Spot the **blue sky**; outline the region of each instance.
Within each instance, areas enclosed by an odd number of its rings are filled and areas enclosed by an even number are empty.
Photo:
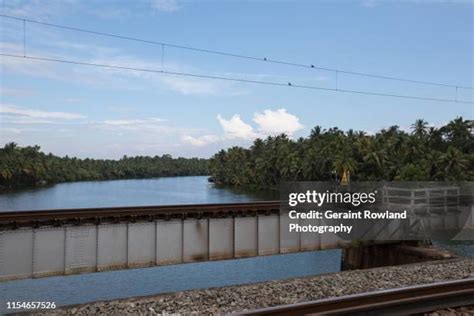
[[[163,155],[208,157],[220,149],[235,145],[249,146],[254,138],[285,132],[293,137],[307,136],[314,125],[361,130],[371,133],[393,124],[406,130],[419,117],[437,127],[458,116],[473,119],[473,104],[468,104],[402,99],[230,82],[64,64],[1,57],[0,144],[13,141],[23,145],[40,145],[44,151],[60,155],[101,158],[119,158],[124,155]],[[473,2],[467,1],[220,1],[141,0],[135,1],[28,1],[2,0],[1,12],[12,16],[181,45],[347,70],[466,86],[473,86]],[[141,68],[161,69],[161,47],[152,45],[74,32],[28,23],[26,27],[26,49],[28,55]],[[332,88],[336,85],[333,72],[271,64],[166,47],[163,62],[165,70],[238,78],[300,84]],[[451,99],[455,96],[455,88],[419,85],[339,74],[338,88]],[[2,53],[23,54],[23,24],[19,21],[0,18],[1,31],[0,48]],[[472,101],[472,90],[459,89],[458,99]]]

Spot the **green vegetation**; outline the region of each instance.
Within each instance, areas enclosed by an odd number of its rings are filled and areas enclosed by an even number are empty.
[[[336,175],[340,178],[344,171],[350,171],[351,180],[360,181],[395,180],[416,181],[441,180],[474,180],[474,142],[473,129],[474,121],[458,118],[439,128],[428,127],[428,123],[423,120],[417,120],[412,126],[412,133],[407,133],[394,126],[382,130],[373,136],[351,130],[344,132],[335,127],[324,131],[318,126],[313,129],[309,137],[293,140],[284,135],[255,140],[249,149],[234,147],[218,152],[210,161],[210,172],[214,180],[219,183],[258,188],[276,188],[280,180],[297,181],[321,181],[334,179]]]
[[[313,129],[309,137],[293,140],[284,135],[255,140],[251,148],[234,147],[218,152],[211,160],[192,158],[173,158],[169,155],[149,157],[124,157],[118,160],[81,159],[55,156],[41,152],[39,146],[20,147],[13,143],[6,144],[0,151],[0,189],[10,189],[71,181],[143,178],[170,176],[205,175],[210,173],[216,182],[244,187],[266,189],[276,188],[280,180],[301,181],[318,181],[333,180],[336,175],[340,178],[344,171],[349,171],[353,181],[399,180],[416,181],[433,180],[474,180],[474,121],[458,118],[439,128],[428,127],[428,123],[423,120],[418,120],[413,124],[411,133],[403,132],[396,126],[384,129],[374,135],[369,135],[351,130],[344,132],[335,127],[325,130],[318,126]]]
[[[106,160],[70,158],[67,156],[63,158],[41,152],[39,146],[18,147],[15,143],[9,143],[0,149],[0,189],[9,189],[27,187],[71,181],[120,179],[172,176],[208,175],[208,160],[193,158],[189,159],[183,158],[173,158],[169,155],[150,157],[139,156],[130,158],[125,156],[119,160]]]

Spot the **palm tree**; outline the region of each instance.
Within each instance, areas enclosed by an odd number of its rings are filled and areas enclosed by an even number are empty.
[[[474,125],[474,121],[470,120],[463,120],[463,117],[458,117],[450,122],[445,126],[440,129],[443,135],[457,147],[461,149],[464,153],[471,151],[474,145],[474,138],[473,133]]]
[[[337,173],[342,175],[346,171],[353,173],[357,168],[357,161],[353,158],[354,154],[351,146],[351,142],[348,140],[348,136],[338,135],[335,141],[336,146],[337,150],[333,164],[333,166]],[[354,135],[350,132],[350,136]]]
[[[245,154],[238,156],[231,150],[218,153],[210,161],[211,174],[225,174],[226,183],[238,182],[244,185],[250,185],[265,188],[274,188],[281,179],[298,180],[328,180],[332,177],[331,172],[336,169],[340,175],[345,171],[356,172],[353,179],[362,180],[392,180],[397,179],[420,180],[473,179],[474,153],[474,135],[472,134],[473,122],[457,118],[441,128],[428,128],[427,122],[421,119],[412,124],[413,130],[410,134],[400,130],[397,126],[392,126],[373,135],[364,135],[364,133],[350,130],[345,133],[336,127],[325,130],[318,126],[313,129],[310,136],[305,139],[292,140],[284,135],[269,137],[264,140],[256,140],[249,150],[242,149]]]
[[[417,119],[414,124],[411,125],[412,131],[413,129],[412,134],[419,138],[424,138],[427,133],[428,123],[422,119]]]
[[[467,167],[468,161],[465,157],[461,151],[451,146],[450,146],[446,152],[446,153],[442,154],[439,160],[440,167],[441,171],[446,179],[451,180],[460,180],[464,179],[465,172],[467,171]]]

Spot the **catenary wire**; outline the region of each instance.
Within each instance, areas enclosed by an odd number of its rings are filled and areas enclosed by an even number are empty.
[[[179,45],[150,40],[127,36],[96,31],[45,22],[24,18],[16,17],[0,13],[0,17],[8,18],[25,22],[33,23],[57,28],[109,37],[139,42],[156,45],[166,46],[175,48],[220,55],[237,58],[253,60],[296,67],[316,69],[321,70],[338,73],[352,75],[389,80],[406,82],[418,84],[439,86],[448,87],[459,89],[474,89],[473,87],[427,81],[409,79],[392,76],[379,75],[345,70],[333,68],[316,66],[313,64],[306,64],[283,61],[264,57],[263,58],[239,54],[218,51],[187,46],[183,45]]]
[[[302,85],[294,84],[290,82],[286,83],[267,81],[235,78],[211,75],[198,74],[182,72],[177,72],[153,69],[149,68],[139,68],[86,62],[62,59],[27,56],[12,54],[0,53],[0,56],[50,62],[62,63],[105,68],[127,70],[163,74],[200,78],[220,80],[247,83],[296,88],[328,91],[358,94],[409,99],[445,102],[455,103],[474,104],[472,101],[423,97],[408,95],[393,94],[354,90],[329,88],[314,86]]]

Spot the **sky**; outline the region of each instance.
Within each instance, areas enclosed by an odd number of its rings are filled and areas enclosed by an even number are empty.
[[[368,0],[338,1],[292,1],[288,0],[222,1],[139,0],[135,1],[81,1],[1,0],[0,13],[10,16],[177,45],[257,57],[261,60],[250,60],[171,47],[131,41],[78,32],[27,22],[24,30],[22,21],[0,17],[0,53],[91,63],[178,72],[321,87],[395,94],[473,101],[472,89],[434,86],[379,79],[265,62],[263,58],[279,60],[320,67],[442,83],[458,86],[473,87],[473,23],[474,5],[472,1],[386,1]],[[371,134],[394,124],[407,131],[416,119],[423,118],[433,126],[440,126],[459,116],[473,120],[473,104],[395,98],[280,86],[273,86],[119,69],[113,69],[0,56],[0,145],[13,141],[22,146],[39,145],[43,151],[61,156],[119,159],[123,156],[171,154],[186,157],[209,157],[221,149],[233,146],[250,146],[255,138],[286,133],[292,138],[307,137],[314,126],[361,130]]]

